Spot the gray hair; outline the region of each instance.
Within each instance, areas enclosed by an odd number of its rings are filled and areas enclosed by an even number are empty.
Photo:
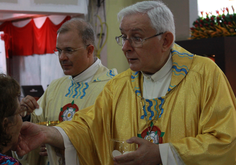
[[[156,31],[156,33],[164,32],[168,31],[172,33],[174,37],[173,43],[175,40],[175,28],[173,15],[169,8],[162,2],[160,1],[143,1],[127,7],[123,9],[117,14],[118,20],[122,20],[125,16],[131,15],[139,13],[147,14],[151,22],[151,24]]]
[[[74,30],[74,29],[78,31],[78,35],[82,37],[82,41],[85,47],[90,44],[94,45],[95,43],[95,34],[92,25],[88,22],[81,18],[73,18],[67,21],[58,29],[57,34],[62,33],[63,33]]]

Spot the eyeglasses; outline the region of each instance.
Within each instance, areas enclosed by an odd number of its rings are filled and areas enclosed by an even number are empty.
[[[60,57],[63,51],[64,51],[64,54],[68,55],[66,56],[71,55],[76,51],[85,47],[82,47],[74,49],[68,47],[68,48],[63,49],[59,49],[59,48],[54,49],[54,54],[55,54]],[[89,46],[88,44],[87,47]]]
[[[74,49],[70,48],[60,49],[58,48],[54,49],[54,54],[55,54],[60,57],[63,51],[64,51],[64,54],[69,55],[71,55],[76,51],[83,48],[84,47],[81,47],[79,48]]]
[[[166,32],[162,32],[157,34],[156,34],[150,37],[142,39],[143,38],[137,37],[130,37],[129,39],[126,37],[125,37],[122,35],[115,37],[116,41],[118,45],[123,46],[126,40],[128,40],[132,47],[137,47],[135,48],[140,47],[144,46],[143,45],[143,42],[154,37],[164,34]]]

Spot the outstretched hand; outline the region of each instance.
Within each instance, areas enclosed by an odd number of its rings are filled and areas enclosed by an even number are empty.
[[[118,156],[114,158],[113,157],[114,163],[114,165],[139,165],[143,164],[147,165],[160,164],[161,162],[160,154],[159,150],[159,146],[158,144],[154,144],[144,139],[137,137],[132,137],[132,138],[127,140],[127,143],[135,143],[139,145],[139,147],[136,151],[126,154]]]
[[[33,112],[36,108],[39,108],[39,106],[35,98],[29,95],[26,96],[26,97],[21,100],[21,104],[25,105],[27,107],[28,111],[27,115],[28,113],[28,115]]]
[[[18,155],[18,156],[22,156],[26,154],[32,150],[36,149],[37,148],[42,144],[44,143],[46,138],[45,135],[42,130],[48,128],[45,126],[41,126],[33,123],[27,122],[23,122],[23,123],[20,134],[19,139],[19,140],[16,151]]]

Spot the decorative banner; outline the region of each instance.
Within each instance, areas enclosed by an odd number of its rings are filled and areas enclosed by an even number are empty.
[[[70,16],[67,16],[60,24],[56,25],[53,24],[51,20],[47,17],[44,23],[41,28],[37,28],[33,19],[25,26],[20,28],[19,27],[15,27],[11,22],[7,21],[0,25],[0,31],[4,31],[5,35],[9,36],[8,37],[6,44],[7,50],[9,51],[9,55],[18,56],[27,56],[35,54],[43,54],[52,53],[56,46],[56,41],[57,31],[63,23],[71,18]]]

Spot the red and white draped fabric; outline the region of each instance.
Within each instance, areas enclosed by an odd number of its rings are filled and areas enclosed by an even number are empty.
[[[60,66],[59,61],[57,56],[53,54],[53,49],[55,49],[56,43],[56,35],[57,31],[62,24],[71,18],[68,16],[61,16],[51,15],[53,16],[35,18],[22,21],[12,22],[5,22],[0,25],[0,31],[4,31],[4,35],[7,36],[5,41],[6,55],[8,59],[8,73],[13,77],[22,85],[43,85],[44,89],[46,89],[47,85],[54,79],[61,77],[64,75]]]
[[[68,16],[57,17],[53,16],[55,17],[51,17],[53,19],[59,19],[63,18],[60,23],[56,24],[53,23],[49,17],[36,18],[34,19],[26,20],[27,24],[23,21],[13,23],[8,21],[0,25],[0,31],[4,31],[4,34],[9,36],[11,38],[6,43],[9,53],[10,56],[29,56],[35,54],[42,54],[53,53],[53,49],[55,49],[56,41],[56,35],[57,31],[59,28],[65,21],[70,19],[70,17]],[[22,23],[26,25],[22,27]]]

